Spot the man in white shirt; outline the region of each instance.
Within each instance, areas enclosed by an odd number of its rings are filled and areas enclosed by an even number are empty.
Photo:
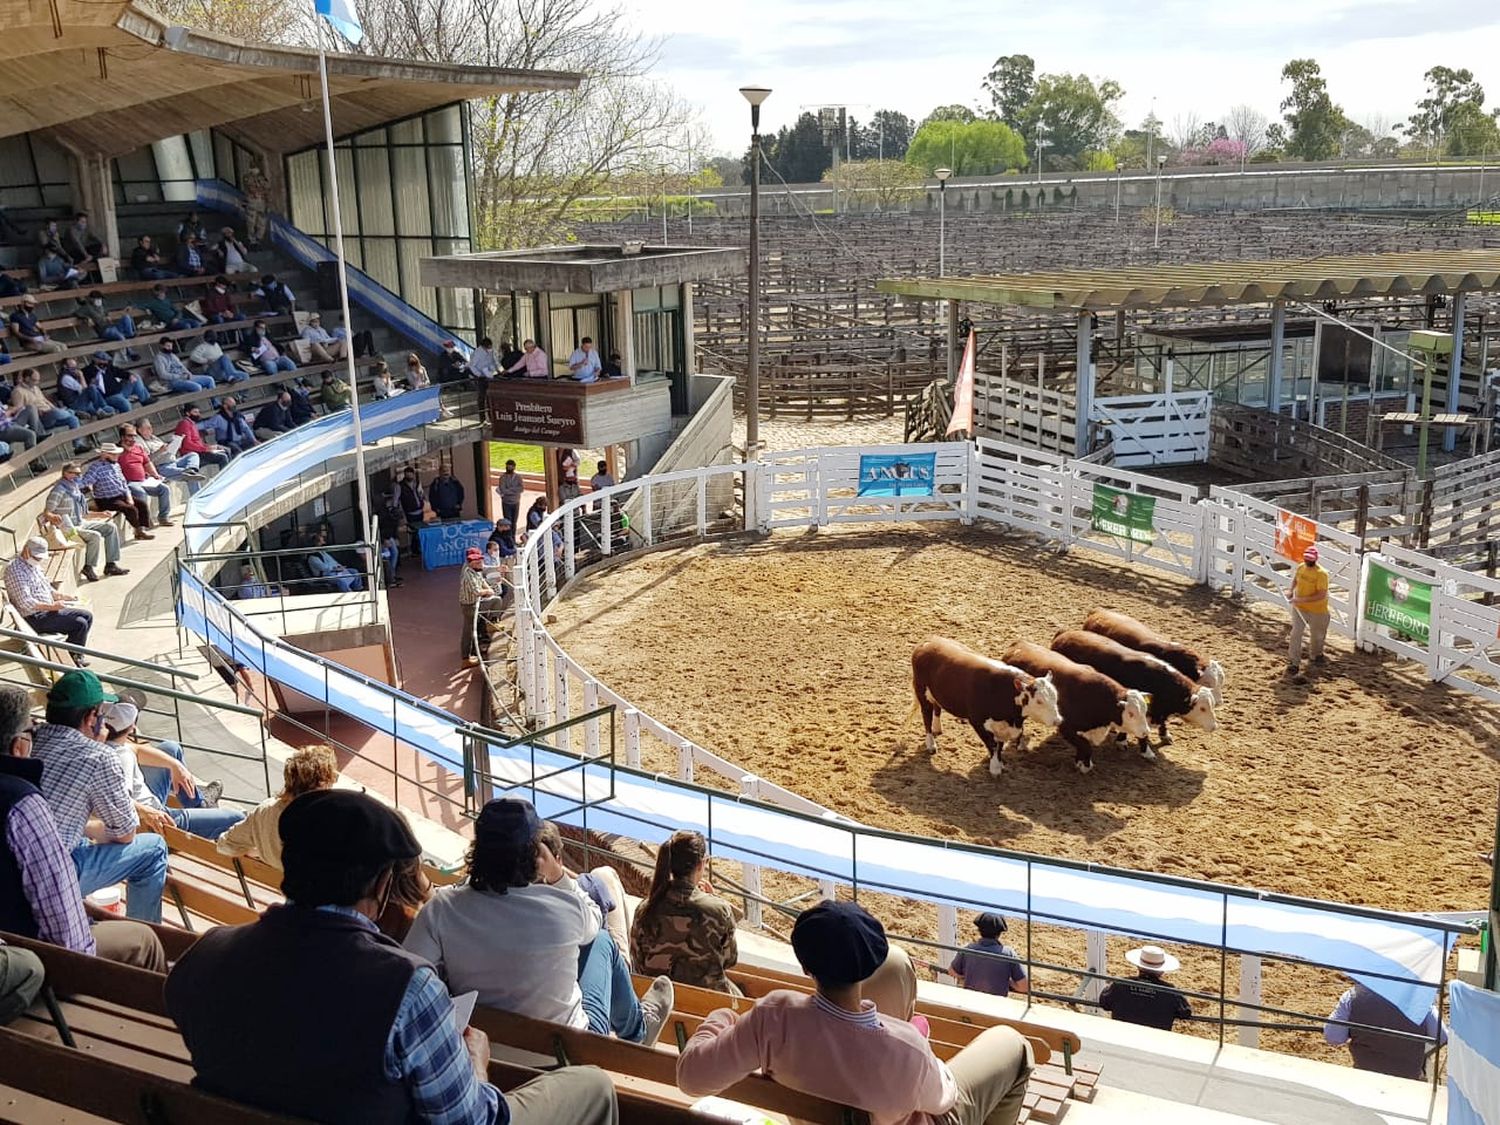
[[[301,338],[308,343],[310,354],[315,361],[325,363],[346,358],[348,345],[345,332],[341,327],[332,334],[322,327],[320,314],[312,313],[301,333]]]
[[[434,963],[453,994],[478,990],[480,1004],[647,1045],[654,1044],[671,1012],[675,993],[670,978],[663,976],[637,1002],[627,961],[603,926],[599,910],[541,840],[542,824],[529,801],[504,797],[487,802],[477,819],[465,884],[441,888],[419,914],[404,944],[407,950]]]
[[[569,358],[569,369],[572,377],[581,383],[591,383],[598,380],[602,367],[602,363],[591,337],[585,336]]]
[[[479,346],[473,350],[469,358],[468,365],[470,373],[477,379],[492,379],[499,371],[499,364],[498,359],[493,349],[493,342],[491,338],[485,337],[480,340]]]
[[[551,378],[550,358],[531,338],[523,342],[523,356],[506,370],[506,374],[521,372],[528,378]]]

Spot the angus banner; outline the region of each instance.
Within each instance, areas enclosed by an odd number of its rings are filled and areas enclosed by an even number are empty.
[[[1155,497],[1127,492],[1096,483],[1093,489],[1092,518],[1091,525],[1094,530],[1136,542],[1149,544],[1155,542],[1154,513]]]
[[[912,496],[930,496],[934,493],[936,453],[930,452],[924,454],[864,455],[860,456],[858,495],[899,497]]]
[[[1410,579],[1371,561],[1366,582],[1364,619],[1403,634],[1422,644],[1429,643],[1430,632],[1432,584]]]

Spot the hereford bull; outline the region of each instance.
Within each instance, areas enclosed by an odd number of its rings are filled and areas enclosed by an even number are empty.
[[[1075,766],[1083,774],[1093,769],[1093,748],[1115,740],[1120,733],[1134,739],[1145,738],[1149,733],[1146,698],[1138,691],[1126,688],[1095,669],[1075,662],[1045,647],[1029,642],[1019,642],[1002,655],[1003,661],[1038,677],[1049,677],[1056,689],[1061,720],[1057,729],[1075,750]]]
[[[1147,653],[1164,661],[1199,686],[1209,688],[1216,704],[1222,703],[1225,672],[1218,660],[1207,660],[1190,647],[1166,639],[1138,620],[1120,612],[1100,609],[1090,612],[1081,627],[1086,631],[1108,637],[1128,648]]]
[[[1216,729],[1212,689],[1195,686],[1193,682],[1162,659],[1127,647],[1104,635],[1082,630],[1066,630],[1053,637],[1052,649],[1073,661],[1090,666],[1126,687],[1136,689],[1148,697],[1147,718],[1156,726],[1163,745],[1172,742],[1166,724],[1170,717],[1181,716],[1190,724],[1208,731]],[[1140,749],[1148,759],[1155,757],[1145,736],[1139,740]]]
[[[990,774],[998,777],[1003,770],[1002,751],[1012,743],[1024,748],[1024,721],[1029,718],[1050,728],[1058,725],[1057,691],[1047,676],[1036,678],[1022,670],[985,657],[950,639],[932,638],[918,646],[912,656],[913,688],[923,721],[928,753],[935,751],[935,736],[941,733],[941,714],[945,711],[969,723],[990,753]]]

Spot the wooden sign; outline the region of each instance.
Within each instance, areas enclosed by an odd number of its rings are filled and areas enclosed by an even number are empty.
[[[493,439],[499,440],[566,445],[582,445],[583,427],[583,401],[576,388],[564,388],[566,393],[558,393],[545,383],[529,385],[523,382],[494,381],[489,390],[488,405]]]

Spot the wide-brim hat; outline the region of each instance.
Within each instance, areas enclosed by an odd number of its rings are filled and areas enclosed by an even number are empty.
[[[121,455],[125,450],[119,445],[112,443],[104,443],[99,446],[98,452],[102,454],[113,455]]]
[[[1146,945],[1129,951],[1124,955],[1127,961],[1139,969],[1160,974],[1172,973],[1180,968],[1180,961],[1174,956],[1164,951],[1161,947],[1154,945]]]

